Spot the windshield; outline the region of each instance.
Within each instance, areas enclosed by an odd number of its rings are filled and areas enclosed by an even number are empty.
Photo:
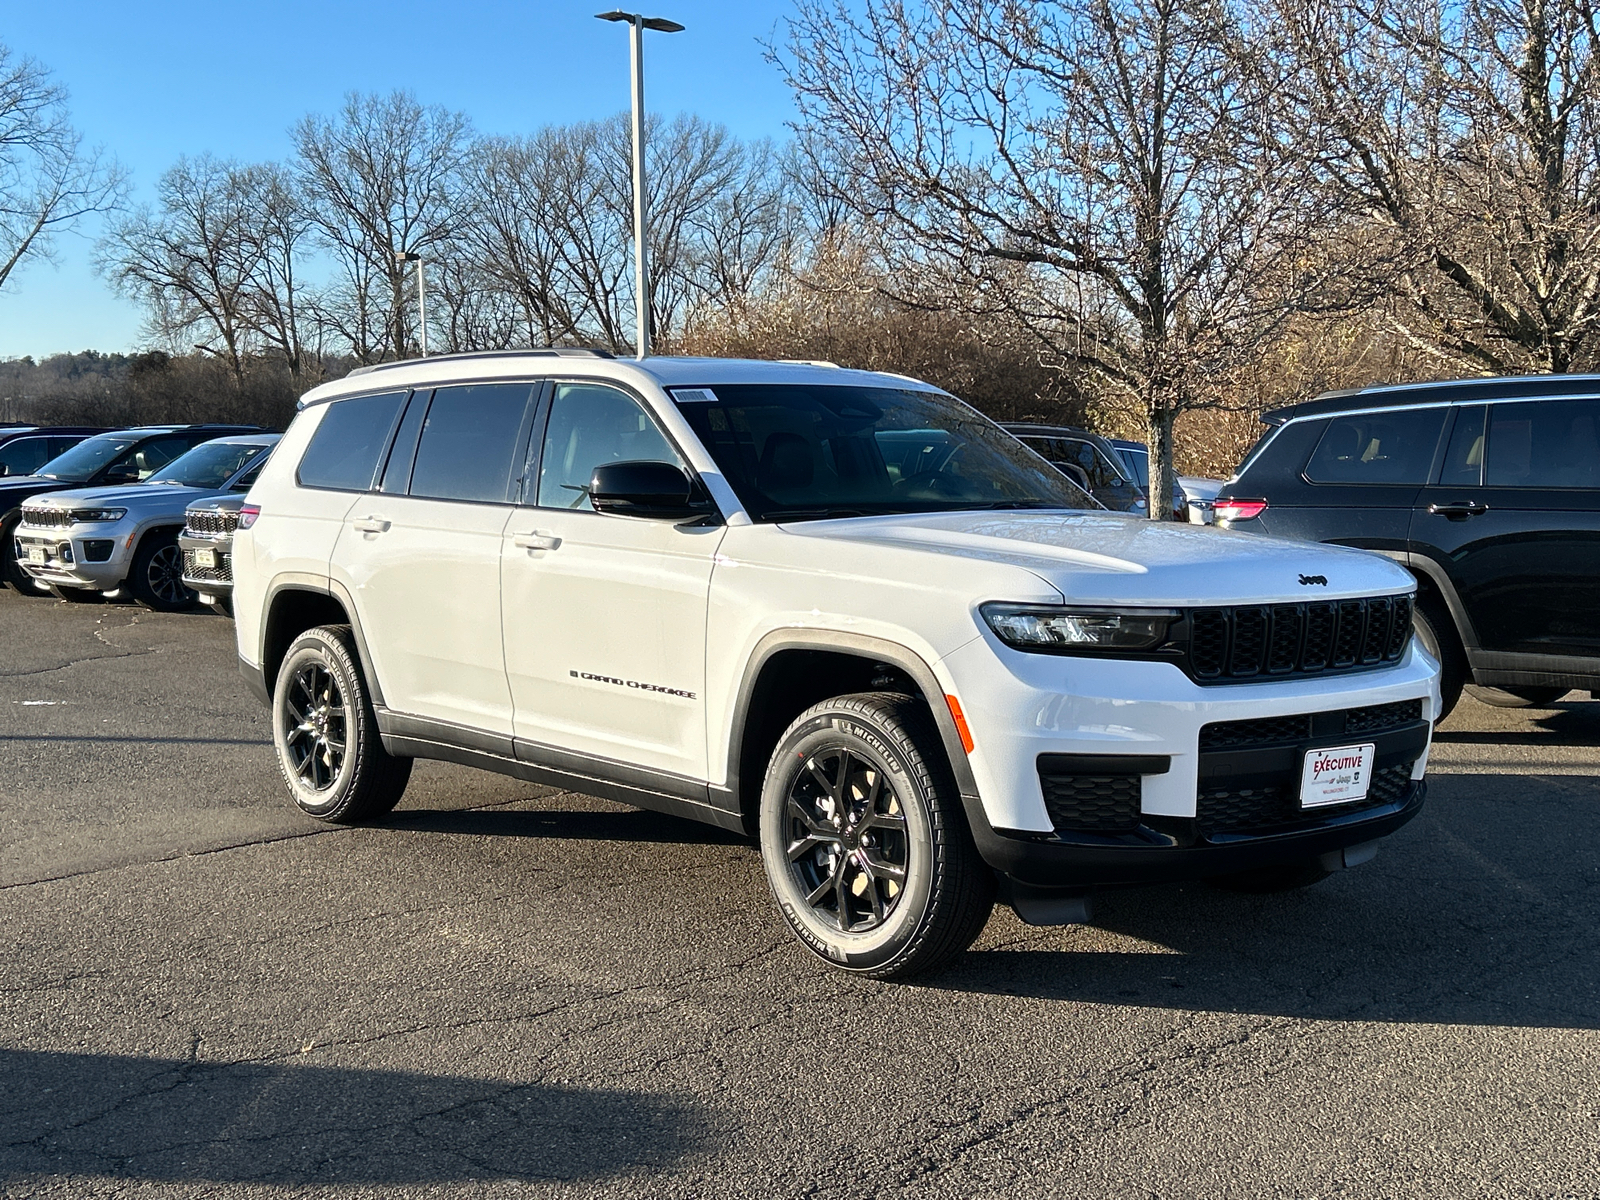
[[[88,438],[41,466],[35,474],[63,482],[85,482],[103,467],[135,444],[139,438],[126,436],[99,436]]]
[[[246,464],[262,452],[262,447],[258,445],[212,442],[203,444],[181,455],[148,479],[148,483],[180,484],[189,487],[219,489]]]
[[[741,384],[673,391],[680,409],[754,520],[766,521],[993,508],[1099,509],[1099,505],[1066,477],[1003,430],[952,396],[918,390],[875,387]]]

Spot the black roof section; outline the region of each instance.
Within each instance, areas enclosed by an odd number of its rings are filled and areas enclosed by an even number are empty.
[[[1301,403],[1263,413],[1260,418],[1264,424],[1279,425],[1295,418],[1375,408],[1429,404],[1485,402],[1498,399],[1600,394],[1600,375],[1530,375],[1463,379],[1396,385],[1382,385],[1326,392]]]
[[[998,423],[1003,429],[1014,434],[1035,435],[1045,436],[1062,434],[1080,436],[1086,434],[1097,437],[1101,436],[1081,427],[1038,423],[1003,421]]]
[[[489,358],[558,357],[615,359],[615,355],[609,351],[597,348],[542,348],[528,349],[465,352],[399,360],[354,368],[348,373],[347,377],[359,376],[387,369],[410,366],[427,365],[437,362],[449,362]]]

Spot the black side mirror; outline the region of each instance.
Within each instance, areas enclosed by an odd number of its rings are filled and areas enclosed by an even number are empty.
[[[596,467],[590,483],[589,495],[593,508],[599,513],[676,521],[707,515],[715,511],[711,500],[683,470],[674,464],[656,461],[625,461],[607,463]]]

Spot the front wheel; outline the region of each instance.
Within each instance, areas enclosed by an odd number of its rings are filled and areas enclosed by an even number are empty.
[[[281,772],[297,805],[308,814],[326,822],[349,825],[390,812],[405,791],[413,760],[389,755],[383,747],[349,626],[322,626],[303,633],[290,646],[275,679],[272,710],[274,741]]]
[[[965,950],[980,933],[993,907],[995,878],[976,851],[937,731],[922,704],[910,696],[885,692],[839,696],[803,711],[780,739],[768,768],[761,800],[760,835],[763,862],[775,899],[792,930],[809,949],[838,968],[879,978],[897,978],[934,970]]]
[[[135,554],[128,581],[134,597],[142,605],[157,612],[176,612],[192,607],[196,595],[183,584],[183,558],[174,533],[157,531],[146,535]]]
[[[1435,716],[1435,723],[1449,715],[1458,702],[1468,675],[1467,658],[1447,608],[1432,593],[1418,594],[1413,613],[1415,635],[1425,650],[1441,664],[1440,687],[1442,708]]]

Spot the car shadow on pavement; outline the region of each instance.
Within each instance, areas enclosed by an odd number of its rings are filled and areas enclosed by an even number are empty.
[[[404,810],[396,812],[369,827],[406,831],[488,837],[534,838],[647,843],[747,845],[750,841],[741,835],[699,822],[644,810],[540,810],[493,808],[461,810]]]
[[[1580,702],[1573,704],[1559,704],[1548,709],[1513,710],[1522,715],[1522,724],[1527,728],[1511,731],[1502,729],[1485,731],[1440,729],[1434,733],[1435,742],[1452,744],[1526,746],[1531,745],[1555,745],[1581,747],[1600,746],[1600,703]]]
[[[710,1126],[693,1103],[634,1092],[307,1064],[209,1063],[174,1059],[0,1049],[0,1077],[8,1081],[0,1105],[0,1183],[12,1185],[32,1177],[94,1176],[128,1180],[384,1186],[503,1179],[577,1181],[650,1173],[707,1147]]]
[[[1376,861],[1299,891],[1273,895],[1244,895],[1197,883],[1108,891],[1100,896],[1093,927],[1006,935],[994,949],[971,951],[929,985],[938,988],[1073,1002],[1331,1020],[1578,1029],[1600,1029],[1600,974],[1594,966],[1593,933],[1600,920],[1600,786],[1590,777],[1544,779],[1534,788],[1526,776],[1486,774],[1438,777],[1423,815],[1383,846]]]

